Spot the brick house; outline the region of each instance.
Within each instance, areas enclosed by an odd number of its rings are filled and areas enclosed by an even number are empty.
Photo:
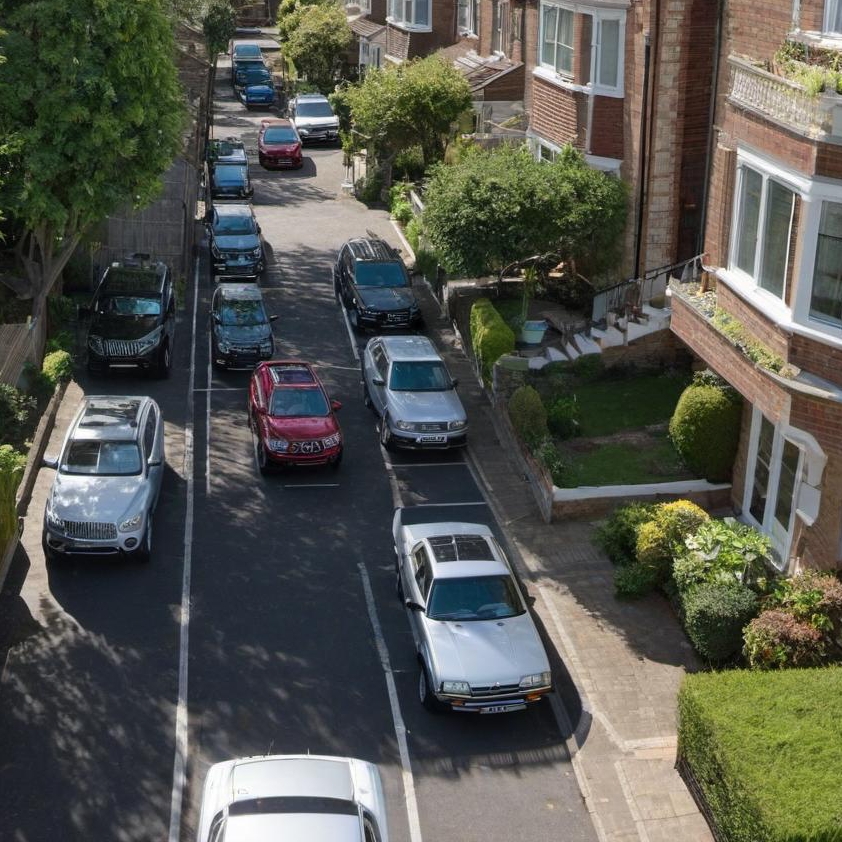
[[[741,439],[733,476],[732,503],[742,518],[771,536],[780,570],[792,571],[801,567],[838,568],[842,557],[842,204],[842,94],[826,93],[811,97],[799,86],[773,71],[776,53],[786,40],[805,46],[810,54],[830,58],[842,54],[842,0],[730,0],[724,9],[704,242],[707,294],[677,284],[672,299],[672,331],[707,365],[729,381],[745,398]],[[744,348],[752,345],[786,365],[776,373],[756,364],[720,331],[722,312],[733,317],[745,333]]]

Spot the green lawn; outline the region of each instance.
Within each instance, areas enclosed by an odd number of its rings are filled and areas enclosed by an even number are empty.
[[[599,380],[575,387],[575,393],[580,409],[580,423],[581,435],[585,437],[606,436],[622,431],[638,429],[649,425],[667,422],[672,415],[679,397],[689,381],[685,376],[670,374],[642,374],[638,376],[616,379]]]

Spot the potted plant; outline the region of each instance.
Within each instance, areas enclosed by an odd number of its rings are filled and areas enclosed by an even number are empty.
[[[520,326],[519,337],[520,341],[526,344],[538,344],[543,340],[547,327],[547,322],[542,319],[532,320],[528,319],[528,312],[529,302],[535,291],[538,274],[535,265],[522,269],[523,287],[521,313],[518,322]]]

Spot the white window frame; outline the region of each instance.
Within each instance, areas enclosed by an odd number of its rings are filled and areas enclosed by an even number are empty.
[[[460,35],[476,35],[478,32],[478,24],[479,10],[477,0],[457,0],[457,30]],[[463,23],[458,20],[462,9],[466,11],[466,19]]]
[[[371,11],[371,0],[357,0],[356,4],[361,12],[370,13]]]
[[[833,37],[842,37],[842,0],[825,0],[825,12],[823,24],[823,34]],[[838,16],[840,20],[838,28],[831,24]]]
[[[432,0],[389,0],[387,22],[402,29],[409,31],[426,32],[432,32]],[[426,5],[427,15],[427,24],[417,24],[418,14],[418,9]],[[412,13],[407,17],[406,11],[409,6]]]
[[[542,0],[539,4],[539,30],[536,66],[533,74],[562,86],[592,94],[620,98],[624,96],[625,40],[626,14],[625,9],[606,8],[582,5],[554,0]],[[577,46],[574,39],[570,72],[557,70],[554,65],[543,61],[544,27],[544,11],[547,6],[570,12],[574,15],[589,15],[592,19],[590,66],[588,76],[589,82],[585,84],[574,84],[572,68],[575,64]],[[598,82],[603,65],[603,53],[601,41],[603,34],[603,24],[609,21],[617,22],[617,52],[616,83],[612,85],[604,85]]]

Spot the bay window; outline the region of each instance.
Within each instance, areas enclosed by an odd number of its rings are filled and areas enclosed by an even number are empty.
[[[826,201],[822,205],[818,233],[809,312],[810,317],[842,328],[842,203]]]

